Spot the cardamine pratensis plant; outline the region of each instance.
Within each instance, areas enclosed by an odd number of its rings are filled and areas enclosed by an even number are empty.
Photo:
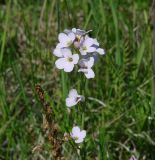
[[[54,55],[58,58],[55,63],[56,68],[61,69],[59,70],[64,70],[64,72],[72,72],[76,65],[78,69],[78,72],[82,72],[88,80],[89,79],[94,78],[95,74],[92,68],[95,64],[97,61],[99,55],[104,55],[105,53],[104,49],[100,48],[99,43],[96,38],[92,38],[88,36],[88,33],[92,31],[91,30],[86,32],[86,31],[74,28],[70,30],[68,30],[68,29],[58,35],[58,38],[59,42],[53,52],[53,56]],[[86,130],[81,130],[79,126],[77,125],[75,126],[73,125],[72,129],[69,133],[68,130],[64,133],[64,137],[62,138],[59,137],[59,132],[61,132],[57,129],[59,128],[55,129],[54,114],[51,109],[49,105],[44,102],[46,102],[44,98],[43,90],[38,86],[36,86],[36,90],[43,105],[45,113],[46,120],[48,125],[47,129],[49,130],[49,141],[51,144],[54,152],[52,152],[54,159],[63,159],[63,157],[61,151],[63,142],[67,141],[71,142],[72,145],[75,141],[75,143],[78,144],[82,143],[85,139],[86,135]],[[71,89],[69,92],[68,97],[66,97],[66,107],[69,109],[74,106],[81,102],[85,101],[85,97],[83,95],[79,95],[76,89]],[[81,149],[78,146],[74,148]]]

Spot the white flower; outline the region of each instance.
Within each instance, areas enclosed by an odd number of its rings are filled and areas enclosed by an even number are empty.
[[[74,139],[75,143],[79,143],[83,142],[85,137],[86,137],[86,131],[84,130],[80,131],[80,128],[77,126],[72,128],[72,132],[70,134],[73,139]]]
[[[94,43],[94,39],[87,37],[84,41],[80,47],[80,51],[81,55],[87,55],[85,54],[90,53],[96,51],[96,48],[92,46]]]
[[[67,107],[71,107],[75,105],[80,101],[84,101],[84,96],[78,95],[77,91],[75,90],[77,89],[71,89],[67,98],[66,99],[66,105]]]
[[[64,69],[65,72],[71,72],[73,69],[75,64],[77,64],[79,60],[79,55],[77,54],[73,54],[72,56],[71,50],[67,48],[61,49],[56,48],[54,52],[54,56],[55,55],[60,58],[57,60],[56,60],[55,64],[58,69]]]
[[[75,34],[72,32],[71,32],[67,34],[63,33],[60,33],[58,36],[58,37],[60,44],[59,42],[56,48],[63,48],[68,47],[72,44],[75,39]]]
[[[94,59],[95,58],[91,57],[88,59],[84,59],[80,60],[79,64],[81,68],[77,71],[79,72],[83,72],[85,74],[86,78],[91,79],[89,78],[94,78],[95,77],[95,73],[94,72],[91,68],[94,64]]]

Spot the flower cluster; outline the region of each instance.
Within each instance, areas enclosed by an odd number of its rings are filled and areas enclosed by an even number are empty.
[[[104,49],[100,48],[97,39],[92,38],[88,36],[88,33],[91,31],[86,32],[86,31],[74,28],[71,30],[66,30],[62,33],[59,34],[58,37],[59,42],[53,52],[54,55],[58,58],[55,63],[55,64],[58,69],[62,69],[66,72],[70,72],[74,70],[75,65],[79,66],[78,72],[83,72],[86,77],[86,78],[90,79],[95,77],[95,74],[92,68],[96,61],[98,54],[100,55],[104,55],[105,54]]]

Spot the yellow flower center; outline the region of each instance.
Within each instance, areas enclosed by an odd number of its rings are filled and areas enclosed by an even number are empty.
[[[80,139],[78,137],[74,137],[75,141],[76,140]]]
[[[69,57],[68,60],[70,62],[74,61],[73,60],[73,58]]]
[[[85,46],[81,48],[85,51],[87,50],[87,47]]]
[[[80,35],[76,35],[76,39],[79,43],[80,42],[81,36]]]

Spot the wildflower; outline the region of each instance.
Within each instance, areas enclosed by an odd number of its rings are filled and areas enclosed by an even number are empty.
[[[59,69],[64,69],[65,72],[71,72],[73,69],[75,64],[77,64],[79,60],[79,55],[77,54],[73,54],[72,56],[72,53],[70,49],[66,48],[62,49],[55,49],[54,54],[58,57],[60,58],[55,62],[56,67]]]
[[[77,89],[71,89],[67,98],[66,99],[66,105],[67,107],[71,107],[77,104],[78,102],[83,101],[84,101],[84,96],[78,95],[77,91],[75,90]]]
[[[86,78],[91,79],[89,78],[94,78],[95,76],[95,74],[93,70],[91,69],[94,64],[94,59],[95,58],[91,57],[88,59],[84,59],[80,60],[79,64],[81,68],[77,71],[79,72],[83,72],[85,74]]]
[[[137,159],[133,154],[129,160],[137,160]]]
[[[83,142],[85,137],[86,137],[86,131],[85,130],[81,130],[80,132],[80,128],[77,126],[72,128],[72,132],[70,134],[73,139],[74,139],[75,143],[79,143]]]
[[[94,39],[87,37],[84,41],[80,47],[80,50],[79,48],[81,55],[87,55],[87,53],[91,53],[96,51],[96,48],[92,46],[94,43]]]
[[[58,37],[60,44],[59,42],[56,48],[60,48],[69,47],[73,42],[75,38],[75,34],[71,32],[67,34],[63,33],[60,33],[58,36]]]

